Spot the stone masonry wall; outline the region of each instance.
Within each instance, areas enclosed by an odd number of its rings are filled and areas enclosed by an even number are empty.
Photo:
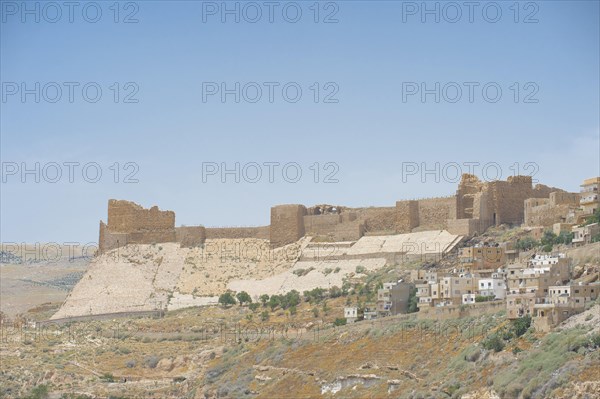
[[[549,198],[530,198],[525,200],[524,205],[524,224],[531,227],[536,226],[550,227],[555,223],[560,223],[571,222],[576,213],[576,209],[579,204],[579,193],[559,192],[551,192]]]
[[[145,209],[139,205],[128,201],[110,199],[108,203],[108,224],[101,222],[99,236],[99,251],[100,253],[129,244],[150,244],[164,242],[176,242],[175,221],[175,213],[172,211],[160,211],[156,206],[149,209]]]
[[[456,200],[454,196],[450,197],[432,198],[418,200],[419,216],[419,228],[427,230],[432,230],[445,229],[447,226],[447,219],[456,219]]]
[[[315,236],[320,235],[324,235],[332,233],[335,231],[336,227],[342,220],[342,214],[328,214],[326,215],[307,215],[303,217],[303,221],[306,235],[310,235]]]
[[[206,228],[206,239],[221,239],[225,238],[230,239],[255,238],[262,239],[270,239],[270,226],[260,226],[258,227],[238,227]]]
[[[272,247],[279,247],[296,241],[305,235],[304,221],[303,217],[307,214],[306,206],[295,204],[291,204],[287,205],[282,205],[271,207],[270,241]]]
[[[496,181],[487,183],[493,194],[495,209],[495,224],[521,224],[524,220],[524,201],[529,198],[548,198],[551,192],[556,191],[564,192],[562,190],[542,185],[537,185],[532,188],[532,178],[529,176],[511,176],[505,181]]]
[[[132,202],[120,200],[116,200],[110,199],[108,206],[108,220],[107,225],[111,231],[127,233],[134,231],[149,231],[172,230],[175,226],[175,213],[172,211],[160,211],[156,205],[149,209],[145,209],[139,205]]]
[[[396,231],[396,207],[368,207],[366,208],[357,208],[353,210],[357,213],[357,217],[364,222],[364,228],[366,232],[373,232],[392,233]]]
[[[182,246],[199,246],[207,239],[222,238],[254,238],[269,239],[274,248],[297,241],[307,234],[337,241],[356,240],[365,235],[404,233],[415,231],[449,229],[456,234],[470,235],[482,232],[491,225],[525,223],[545,226],[557,222],[564,222],[566,212],[570,214],[578,199],[578,195],[555,188],[542,185],[532,186],[532,178],[528,176],[511,176],[505,181],[482,182],[474,175],[464,174],[455,196],[403,201],[398,201],[394,207],[347,208],[342,206],[324,205],[310,208],[310,213],[305,206],[297,204],[275,206],[271,208],[270,226],[247,227],[205,228],[201,226],[175,227],[175,213],[171,211],[162,211],[155,207],[146,209],[130,201],[108,200],[108,223],[100,223],[99,248],[101,252],[131,243],[149,244],[163,242],[180,242]]]
[[[203,245],[206,239],[206,230],[204,226],[182,226],[175,228],[176,236],[176,241],[180,243],[181,247],[191,248],[196,247]]]
[[[413,228],[417,227],[419,224],[419,206],[418,201],[412,200],[408,200],[404,201],[396,201],[396,232],[401,233],[406,233],[411,232]]]

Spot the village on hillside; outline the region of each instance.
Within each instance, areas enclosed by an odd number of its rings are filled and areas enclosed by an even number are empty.
[[[600,178],[589,178],[582,183],[579,195],[550,194],[549,199],[526,199],[523,230],[525,235],[499,242],[482,239],[458,249],[452,267],[436,268],[434,263],[428,263],[430,267],[411,271],[410,280],[386,283],[377,290],[377,301],[361,307],[349,306],[344,308],[344,316],[347,322],[353,322],[430,309],[451,306],[464,308],[473,304],[502,303],[509,319],[531,318],[536,329],[547,332],[570,317],[589,308],[600,295],[600,269],[574,270],[571,260],[566,254],[555,248],[576,248],[600,241],[598,194]],[[451,312],[442,309],[437,311],[438,315]],[[447,265],[449,255],[443,259]]]

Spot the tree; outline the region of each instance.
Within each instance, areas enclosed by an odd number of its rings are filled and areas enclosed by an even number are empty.
[[[252,311],[256,311],[260,305],[259,303],[251,303],[250,302],[249,307]]]
[[[260,296],[259,299],[263,306],[264,307],[266,307],[267,303],[269,300],[269,295],[265,294],[264,294]]]
[[[268,305],[271,309],[273,311],[276,307],[280,305],[280,297],[277,295],[272,295],[269,300]]]
[[[537,246],[538,242],[532,238],[530,237],[525,237],[525,238],[517,240],[516,247],[518,250],[527,251]]]
[[[234,305],[236,304],[236,300],[230,291],[228,291],[225,293],[220,295],[219,298],[218,302],[223,306]]]
[[[501,337],[497,334],[493,334],[487,338],[483,341],[483,347],[488,350],[494,350],[495,352],[499,352],[503,350],[504,346],[504,343]]]
[[[556,242],[557,236],[553,232],[548,230],[549,231],[545,231],[540,241],[541,245],[546,246],[550,245],[551,246]]]
[[[595,223],[600,223],[600,208],[599,208],[595,210],[595,211],[591,216],[587,217],[583,225],[587,225]]]
[[[346,325],[347,321],[346,318],[336,318],[335,322],[334,320],[334,325],[337,326],[341,326]]]
[[[304,291],[303,296],[304,294],[305,300],[307,300],[311,303],[318,303],[324,298],[325,294],[325,289],[321,288],[316,288],[310,291]]]
[[[252,300],[249,294],[245,291],[242,291],[235,296],[242,307],[243,303],[251,303],[252,301]]]
[[[574,233],[573,232],[569,232],[563,231],[558,236],[555,241],[556,244],[571,244],[574,237]]]
[[[412,286],[410,288],[409,294],[409,298],[408,302],[409,306],[408,309],[408,313],[413,313],[418,311],[418,298],[416,295],[417,291],[416,287]]]
[[[261,313],[261,320],[264,321],[268,320],[269,319],[269,315],[268,310],[267,312],[266,310]]]
[[[332,298],[336,298],[342,296],[343,292],[342,291],[339,287],[335,286],[334,286],[329,289],[329,296]]]
[[[513,327],[515,335],[518,337],[522,336],[529,328],[531,324],[532,318],[531,320],[531,316],[527,315],[523,317],[513,320]]]
[[[301,301],[300,293],[297,290],[293,290],[280,297],[280,301],[282,309],[286,309],[293,306],[297,306]]]

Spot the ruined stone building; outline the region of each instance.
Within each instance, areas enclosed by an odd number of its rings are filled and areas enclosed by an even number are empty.
[[[132,202],[117,200],[108,200],[108,223],[100,222],[99,251],[102,252],[129,244],[148,244],[164,242],[177,242],[186,247],[202,245],[206,239],[223,238],[258,238],[270,240],[271,247],[279,247],[296,241],[305,236],[317,237],[324,241],[355,241],[365,235],[386,235],[431,230],[446,230],[453,234],[469,236],[484,232],[490,226],[503,224],[520,225],[525,219],[525,200],[531,198],[546,200],[563,201],[568,201],[569,195],[562,190],[542,185],[533,186],[531,176],[513,176],[504,181],[481,182],[475,175],[464,174],[455,195],[445,197],[398,201],[395,206],[355,208],[329,205],[320,205],[308,208],[300,204],[277,205],[271,208],[269,226],[234,228],[206,228],[202,226],[187,226],[175,227],[175,213],[171,211],[162,211],[155,207],[145,209]]]
[[[541,227],[545,228],[552,227],[555,233],[558,234],[562,231],[570,231],[572,225],[581,224],[587,217],[591,216],[598,207],[599,203],[598,196],[598,186],[600,179],[599,177],[584,180],[579,193],[570,193],[560,190],[549,194],[548,198],[540,197],[526,199],[525,204],[525,225],[531,227]]]

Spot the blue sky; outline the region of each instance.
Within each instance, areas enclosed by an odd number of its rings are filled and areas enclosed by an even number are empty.
[[[427,8],[439,7],[439,15],[423,13],[423,2],[379,1],[319,2],[317,17],[314,2],[276,2],[271,23],[265,3],[227,2],[228,9],[240,8],[239,23],[233,14],[222,15],[224,2],[176,1],[121,2],[116,16],[114,2],[78,3],[69,22],[69,10],[59,4],[61,16],[50,5],[26,3],[32,13],[23,13],[23,3],[3,1],[0,31],[2,192],[1,197],[1,241],[86,242],[97,240],[99,219],[106,220],[106,205],[111,197],[176,211],[178,225],[232,226],[269,224],[269,206],[285,203],[392,206],[399,199],[450,195],[456,190],[456,164],[466,173],[471,162],[476,174],[505,179],[518,169],[543,183],[577,192],[582,179],[599,175],[599,2],[580,1],[510,2],[477,2],[470,23],[468,9],[459,4],[461,17],[446,3],[427,2]],[[203,162],[231,168],[240,163],[240,183],[231,175],[202,177]],[[233,95],[207,95],[207,88],[234,90],[239,81],[239,103]],[[434,171],[438,163],[440,173],[404,175],[413,166]],[[277,162],[273,182],[268,181],[266,162]],[[254,162],[261,165],[262,178],[252,184]],[[75,162],[73,182],[68,181],[66,162]],[[39,184],[35,172],[22,176],[22,168],[34,169],[39,162]],[[61,166],[62,177],[52,184],[56,164]],[[291,183],[298,165],[303,175],[297,183]],[[293,174],[282,177],[282,166],[288,164]],[[98,182],[93,182],[95,167],[103,172]],[[253,24],[254,12],[259,8],[263,16]],[[91,165],[86,178],[82,177],[82,165]],[[255,100],[256,86],[262,87],[262,98]],[[137,183],[123,182],[130,171]],[[93,102],[97,86],[103,91],[97,102]],[[338,182],[324,182],[331,171]],[[68,101],[68,86],[73,87],[73,102]],[[268,85],[274,88],[272,103],[268,98]],[[472,102],[468,98],[468,85],[474,88]],[[102,13],[93,24],[97,4]],[[297,86],[303,93],[293,102]],[[503,91],[495,103],[494,89]],[[432,91],[422,99],[421,88]],[[417,87],[420,92],[410,95],[408,89]],[[298,8],[303,14],[292,24]],[[56,101],[56,86],[63,95]],[[439,102],[434,101],[437,81]],[[138,22],[123,23],[128,16]],[[22,88],[32,91],[22,98]],[[316,183],[314,169],[321,170]]]

